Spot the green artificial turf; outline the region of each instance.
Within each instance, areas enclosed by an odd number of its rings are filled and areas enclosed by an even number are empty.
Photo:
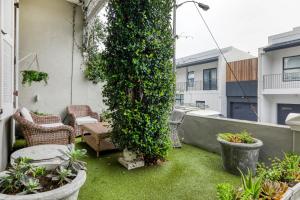
[[[79,200],[212,200],[216,199],[216,185],[224,182],[231,183],[235,185],[239,184],[239,178],[229,174],[222,169],[220,156],[185,144],[182,149],[175,149],[170,152],[167,162],[159,166],[152,166],[134,170],[128,171],[117,162],[117,158],[121,154],[117,152],[111,152],[101,153],[100,158],[96,158],[96,154],[85,144],[79,142],[76,147],[81,148],[86,148],[88,151],[88,157],[84,159],[88,163],[87,180],[85,184],[82,188],[79,195]]]

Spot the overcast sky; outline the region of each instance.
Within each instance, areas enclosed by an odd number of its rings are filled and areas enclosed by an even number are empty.
[[[213,32],[221,47],[233,46],[245,51],[247,51],[254,55],[257,55],[258,48],[267,45],[269,35],[277,34],[282,32],[291,31],[293,27],[300,26],[300,0],[197,0],[197,1],[208,4],[211,8],[208,12],[201,11]],[[180,37],[177,41],[177,58],[216,48],[196,9],[192,3],[188,3],[177,9],[177,33]],[[179,3],[184,1],[182,0],[178,0]]]

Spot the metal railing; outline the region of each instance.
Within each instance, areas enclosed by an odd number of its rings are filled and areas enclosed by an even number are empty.
[[[203,81],[193,81],[195,82],[190,83],[192,82],[176,82],[176,91],[182,92],[187,91],[192,91],[203,90]]]
[[[266,89],[283,89],[296,88],[300,88],[300,72],[294,72],[296,73],[292,73],[274,74],[264,75],[263,78],[263,88]]]

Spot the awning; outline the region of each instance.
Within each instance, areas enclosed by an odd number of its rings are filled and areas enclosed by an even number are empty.
[[[179,64],[176,65],[177,68],[181,68],[190,66],[204,64],[218,61],[219,57],[210,57],[212,58],[201,59],[203,60],[198,60],[190,62],[183,63]]]
[[[296,39],[298,40],[293,40],[285,42],[274,44],[264,48],[263,50],[266,52],[277,50],[293,47],[300,46],[300,39]]]

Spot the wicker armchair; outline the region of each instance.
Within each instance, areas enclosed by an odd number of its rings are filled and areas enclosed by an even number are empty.
[[[67,112],[70,118],[70,125],[74,128],[75,132],[75,135],[78,136],[82,135],[82,132],[80,127],[76,122],[76,118],[80,117],[84,117],[89,116],[97,120],[97,121],[101,121],[100,120],[98,113],[92,111],[90,107],[87,105],[72,105],[67,107]]]
[[[71,144],[75,142],[75,135],[74,130],[71,126],[64,125],[53,127],[43,127],[42,124],[47,124],[60,123],[62,119],[58,116],[42,116],[36,115],[32,112],[30,113],[33,119],[34,123],[27,120],[22,116],[19,110],[12,116],[20,125],[24,136],[28,146],[31,146],[45,144],[59,144],[64,145]]]

